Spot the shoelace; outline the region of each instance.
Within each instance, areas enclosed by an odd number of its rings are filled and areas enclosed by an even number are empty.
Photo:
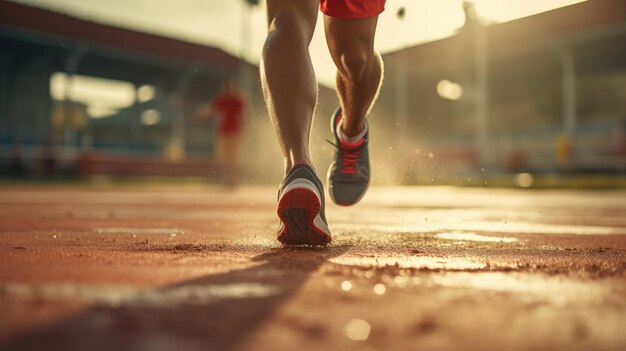
[[[325,140],[330,144],[337,148],[337,149],[341,151],[342,155],[342,167],[341,172],[345,174],[356,174],[356,167],[359,156],[360,150],[362,145],[358,147],[353,149],[347,148],[342,145],[338,145],[328,140]]]

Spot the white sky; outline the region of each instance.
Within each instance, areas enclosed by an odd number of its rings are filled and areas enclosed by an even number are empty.
[[[61,11],[68,14],[98,22],[172,37],[217,47],[238,56],[243,50],[243,56],[251,62],[258,63],[266,31],[265,20],[265,1],[258,7],[247,12],[243,0],[12,0],[17,2]],[[388,0],[386,10],[379,18],[376,46],[383,53],[409,46],[450,36],[463,23],[462,0]],[[475,0],[479,16],[490,22],[503,22],[579,2],[585,0]],[[311,55],[320,84],[334,85],[334,66],[327,51],[322,26],[322,17],[320,14],[315,36],[311,45]],[[242,27],[250,34],[246,46],[242,49]],[[406,10],[405,19],[399,20],[396,16],[397,9],[404,6]],[[242,26],[244,17],[246,26]]]

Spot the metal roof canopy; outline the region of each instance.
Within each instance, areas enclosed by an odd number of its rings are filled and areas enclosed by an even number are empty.
[[[622,0],[592,0],[503,23],[487,26],[486,31],[490,59],[511,56],[541,48],[554,48],[560,46],[569,46],[578,50],[585,51],[584,47],[590,39],[598,40],[605,38],[615,43],[614,38],[619,37],[626,33],[626,2]],[[392,60],[397,57],[407,57],[422,67],[439,66],[441,62],[464,61],[472,54],[471,34],[467,33],[461,33],[450,37],[385,54],[384,58]],[[618,49],[624,49],[623,42],[617,42]]]
[[[202,76],[219,76],[225,73],[233,74],[240,64],[241,60],[218,49],[155,35],[94,23],[47,10],[8,2],[0,1],[0,47],[25,58],[41,55],[52,57],[56,70],[67,71],[68,60],[78,60],[75,73],[128,81],[138,84],[173,85],[181,72]]]

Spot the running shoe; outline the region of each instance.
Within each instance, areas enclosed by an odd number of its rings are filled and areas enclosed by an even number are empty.
[[[331,236],[325,216],[325,203],[324,192],[322,183],[310,166],[305,164],[296,164],[286,176],[279,190],[277,212],[281,222],[278,234],[278,240],[282,243],[288,245],[325,245],[331,242]]]
[[[331,130],[335,138],[335,143],[330,143],[336,147],[334,159],[329,168],[328,173],[328,185],[330,195],[333,201],[339,205],[346,206],[354,205],[363,197],[369,185],[370,179],[370,168],[368,146],[368,131],[362,139],[354,143],[347,143],[340,140],[338,133],[338,129],[342,116],[342,111],[339,107],[333,115],[331,119]]]

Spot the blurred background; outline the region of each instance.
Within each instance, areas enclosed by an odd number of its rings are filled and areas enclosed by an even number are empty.
[[[385,62],[385,82],[370,120],[374,184],[392,184],[545,187],[626,187],[626,2],[622,0],[388,0],[386,10],[380,17],[376,42]],[[198,123],[197,112],[216,98],[227,81],[234,80],[246,102],[241,152],[242,184],[279,184],[283,166],[260,92],[258,62],[266,31],[264,0],[182,0],[174,1],[128,0],[0,0],[0,173],[4,180],[160,179],[191,179],[217,183],[222,171],[216,155],[217,123]],[[311,144],[318,168],[323,171],[331,161],[332,147],[323,140],[330,138],[327,121],[339,102],[333,89],[335,69],[326,48],[320,14],[311,52],[320,85],[319,100]]]

